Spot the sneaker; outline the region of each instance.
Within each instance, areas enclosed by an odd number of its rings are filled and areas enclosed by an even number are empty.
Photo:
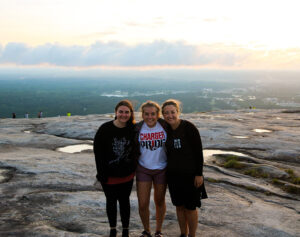
[[[163,237],[163,234],[159,231],[158,230],[155,234],[155,237]]]
[[[122,233],[122,237],[129,237],[129,229],[123,229]]]
[[[144,230],[142,233],[143,234],[139,237],[152,237],[151,233],[148,232]]]
[[[180,237],[189,237],[184,234],[181,234]]]
[[[110,233],[109,237],[116,237],[117,236],[117,232],[116,229],[110,229]]]

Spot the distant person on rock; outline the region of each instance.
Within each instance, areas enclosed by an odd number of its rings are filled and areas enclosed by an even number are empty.
[[[136,173],[137,192],[139,207],[139,213],[144,229],[140,237],[151,237],[149,217],[150,218],[149,208],[152,185],[154,186],[154,199],[156,210],[156,228],[155,237],[162,237],[162,225],[165,215],[166,210],[165,197],[167,184],[166,183],[166,174],[167,158],[165,150],[165,143],[167,136],[165,129],[167,125],[160,117],[160,107],[156,102],[148,101],[141,106],[143,121],[139,122],[135,127],[136,133],[136,141],[139,145],[139,151],[140,155],[138,161]]]
[[[129,237],[130,203],[129,197],[132,189],[136,165],[136,159],[134,145],[134,123],[135,123],[133,106],[129,100],[122,100],[115,106],[115,119],[101,125],[96,134],[94,140],[94,150],[97,172],[97,180],[101,183],[106,199],[106,210],[110,227],[110,237],[114,237],[117,236],[116,224],[117,220],[117,202],[119,202],[120,215],[123,229],[122,233],[122,237]]]
[[[16,113],[12,113],[12,118],[15,119],[16,117]]]
[[[24,118],[27,118],[28,120],[29,116],[28,112],[27,111],[24,116]]]
[[[38,118],[42,118],[43,116],[43,112],[41,110],[38,114]]]
[[[162,113],[165,120],[170,126],[167,132],[167,139],[166,144],[168,161],[167,166],[167,173],[168,187],[173,205],[176,206],[176,212],[181,233],[180,237],[195,237],[198,223],[198,212],[196,208],[201,206],[201,199],[207,198],[206,190],[204,186],[203,169],[203,157],[202,144],[199,132],[195,125],[188,121],[179,118],[180,112],[180,102],[172,99],[171,99],[164,102],[162,106]]]

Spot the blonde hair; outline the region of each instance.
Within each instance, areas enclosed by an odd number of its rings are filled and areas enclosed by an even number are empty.
[[[152,107],[156,108],[156,111],[159,118],[160,116],[160,112],[161,112],[159,104],[153,101],[147,100],[149,101],[147,101],[141,105],[140,109],[143,114],[144,112],[144,108],[148,107]]]
[[[171,105],[175,106],[176,109],[179,114],[181,113],[181,102],[178,100],[173,99],[169,99],[165,101],[162,105],[162,114],[163,112],[165,107],[169,105]]]

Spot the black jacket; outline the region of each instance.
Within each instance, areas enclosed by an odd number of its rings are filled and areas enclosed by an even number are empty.
[[[94,140],[94,150],[97,172],[97,179],[102,182],[106,183],[109,177],[125,177],[133,173],[135,170],[136,165],[134,153],[134,126],[127,126],[123,128],[119,128],[114,125],[112,120],[101,125],[96,134]]]

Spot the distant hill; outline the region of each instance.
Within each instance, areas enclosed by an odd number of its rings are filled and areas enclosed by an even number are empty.
[[[232,80],[228,81],[186,80],[171,80],[155,78],[133,79],[119,79],[103,78],[98,80],[94,79],[32,79],[20,80],[12,79],[6,80],[2,78],[0,81],[0,118],[11,117],[12,113],[16,113],[18,119],[24,116],[27,111],[31,118],[37,117],[38,111],[43,111],[44,116],[50,117],[62,115],[69,113],[73,115],[82,115],[93,114],[112,113],[115,105],[118,101],[124,98],[130,99],[134,103],[136,111],[142,103],[147,100],[152,100],[162,103],[165,99],[174,98],[183,102],[183,112],[188,113],[195,112],[230,109],[259,108],[267,109],[286,108],[300,108],[300,91],[298,87],[293,85],[289,86],[276,84],[272,85],[268,85],[246,81]]]

